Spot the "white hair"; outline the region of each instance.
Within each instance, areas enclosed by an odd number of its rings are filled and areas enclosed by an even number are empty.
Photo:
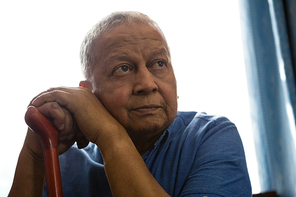
[[[158,30],[161,34],[166,42],[165,36],[163,34],[157,23],[151,19],[146,15],[139,12],[127,11],[123,11],[125,12],[116,12],[112,13],[94,25],[86,35],[81,45],[80,52],[80,59],[83,73],[86,79],[90,79],[92,72],[92,67],[95,62],[96,54],[93,53],[93,49],[96,43],[97,38],[98,38],[106,31],[110,29],[119,25],[126,24],[130,24],[136,22],[142,22],[147,24],[150,25]]]

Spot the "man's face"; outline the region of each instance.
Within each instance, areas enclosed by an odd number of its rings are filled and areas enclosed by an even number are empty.
[[[127,25],[119,25],[105,32],[97,41],[94,51],[96,55],[96,63],[94,66],[92,76],[93,77],[92,84],[94,93],[106,108],[125,128],[131,136],[140,135],[144,134],[152,137],[160,134],[170,125],[176,116],[177,108],[177,101],[176,82],[167,45],[161,34],[155,28],[143,23],[134,23]]]

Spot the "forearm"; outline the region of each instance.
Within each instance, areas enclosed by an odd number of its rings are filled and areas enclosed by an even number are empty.
[[[108,142],[105,147],[101,145],[102,153],[104,160],[105,170],[108,180],[110,186],[112,191],[113,196],[139,196],[143,197],[148,196],[169,196],[163,188],[159,184],[152,175],[146,166],[141,156],[134,145],[132,141],[129,137],[124,131],[120,133],[125,135],[113,135],[109,137],[113,139],[104,140],[104,142]]]
[[[33,153],[24,145],[19,156],[14,178],[12,186],[10,192],[8,196],[10,197],[14,197],[23,196],[23,197],[30,196],[42,196],[42,193],[44,185],[44,165],[42,159],[39,158],[33,155]]]

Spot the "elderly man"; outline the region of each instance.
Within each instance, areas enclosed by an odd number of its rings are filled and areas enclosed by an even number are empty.
[[[79,88],[54,88],[44,92],[33,99],[30,105],[34,106],[44,115],[51,118],[56,128],[60,130],[59,143],[60,160],[64,195],[69,196],[214,196],[251,196],[251,188],[245,160],[243,147],[235,125],[223,117],[209,116],[203,113],[189,112],[177,112],[177,100],[176,81],[171,61],[170,52],[165,38],[157,24],[145,15],[135,12],[121,12],[111,14],[91,29],[82,44],[81,53],[81,60],[86,80],[81,82]],[[42,196],[44,185],[44,169],[43,158],[40,144],[33,131],[29,129],[20,155],[10,196]]]

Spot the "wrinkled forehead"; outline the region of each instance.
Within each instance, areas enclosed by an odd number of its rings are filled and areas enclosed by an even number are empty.
[[[134,23],[118,25],[109,29],[103,33],[96,39],[94,49],[97,55],[99,55],[108,51],[111,49],[116,49],[116,47],[123,47],[128,44],[137,46],[141,45],[145,45],[146,48],[152,47],[161,48],[161,47],[165,48],[170,56],[169,49],[165,38],[161,31],[157,28],[151,25],[141,22],[134,22]]]

